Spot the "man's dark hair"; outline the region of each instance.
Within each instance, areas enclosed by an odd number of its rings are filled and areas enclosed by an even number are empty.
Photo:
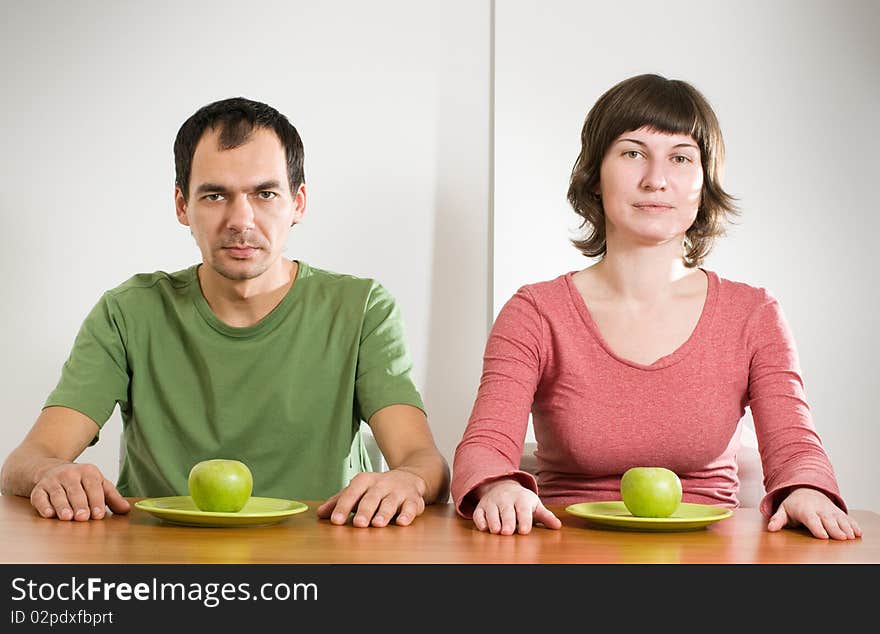
[[[233,149],[247,142],[251,137],[255,128],[264,128],[274,131],[285,150],[291,194],[295,193],[304,180],[303,159],[304,153],[301,139],[296,129],[285,116],[269,105],[241,97],[236,97],[214,102],[202,107],[187,119],[179,129],[174,145],[174,153],[176,176],[175,184],[179,187],[185,199],[188,199],[193,156],[198,142],[208,129],[220,129],[218,142],[221,150]]]

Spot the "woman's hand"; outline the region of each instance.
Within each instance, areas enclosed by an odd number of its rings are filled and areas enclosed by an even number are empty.
[[[481,485],[476,491],[479,501],[473,514],[473,521],[477,529],[495,534],[509,535],[517,531],[521,534],[528,534],[531,530],[533,522],[542,524],[549,529],[559,529],[562,525],[561,521],[545,507],[535,493],[519,484],[516,480],[505,478]]]
[[[767,529],[772,532],[777,531],[786,526],[805,525],[815,538],[826,539],[847,540],[861,537],[862,532],[858,524],[838,507],[822,492],[809,488],[796,488],[783,500],[778,509],[769,519]]]

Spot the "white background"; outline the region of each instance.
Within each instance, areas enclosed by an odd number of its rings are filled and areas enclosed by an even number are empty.
[[[880,5],[871,1],[680,2],[599,2],[498,0],[473,1],[259,2],[249,7],[228,0],[208,2],[6,2],[0,33],[0,139],[0,217],[7,232],[0,258],[6,287],[0,319],[3,341],[0,392],[6,420],[0,428],[0,457],[20,442],[57,379],[81,321],[102,292],[140,271],[183,269],[200,257],[189,232],[174,219],[172,142],[179,126],[197,107],[236,94],[267,102],[288,116],[303,136],[309,204],[305,221],[292,231],[287,255],[323,268],[379,279],[398,298],[433,432],[450,465],[476,392],[489,320],[517,287],[589,264],[566,242],[578,224],[564,199],[584,117],[595,99],[612,84],[636,73],[653,72],[690,81],[706,94],[718,114],[728,147],[727,189],[740,199],[743,217],[706,263],[722,276],[769,288],[781,301],[799,344],[808,399],[847,500],[855,508],[880,509],[878,379],[872,361],[878,357],[876,258],[877,112],[880,108]],[[83,455],[115,479],[120,421],[115,413],[98,444]]]

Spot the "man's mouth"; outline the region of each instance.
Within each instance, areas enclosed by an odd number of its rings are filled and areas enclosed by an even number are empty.
[[[234,258],[247,258],[259,251],[259,247],[245,244],[246,245],[229,245],[221,248]]]

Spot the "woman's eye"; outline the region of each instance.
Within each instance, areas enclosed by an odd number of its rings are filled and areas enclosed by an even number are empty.
[[[624,154],[627,158],[637,158],[641,155],[638,151],[632,150],[631,150],[624,152]]]
[[[676,155],[678,156],[674,156],[672,160],[676,163],[683,164],[691,162],[691,158],[681,155]]]

